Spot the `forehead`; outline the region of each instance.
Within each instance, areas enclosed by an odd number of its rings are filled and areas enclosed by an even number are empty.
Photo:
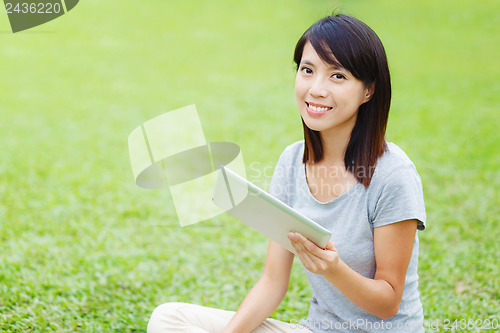
[[[320,62],[324,64],[324,65],[328,67],[332,67],[338,69],[343,67],[332,52],[328,49],[321,49],[319,54],[308,40],[304,46],[301,61],[301,63],[308,63],[312,62],[316,63]]]

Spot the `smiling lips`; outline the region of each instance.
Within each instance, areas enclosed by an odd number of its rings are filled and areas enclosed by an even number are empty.
[[[314,103],[306,102],[305,101],[306,106],[306,110],[308,113],[309,114],[313,116],[322,116],[329,112],[333,108],[323,105]]]

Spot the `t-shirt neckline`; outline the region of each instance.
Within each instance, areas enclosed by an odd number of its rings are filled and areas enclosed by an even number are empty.
[[[344,200],[344,198],[348,197],[356,189],[361,185],[362,187],[362,184],[358,182],[352,186],[346,191],[339,196],[325,202],[319,200],[312,194],[307,181],[306,168],[306,166],[303,162],[302,165],[301,180],[305,186],[307,190],[308,196],[310,198],[315,202],[321,205],[326,205],[334,203],[340,201]]]

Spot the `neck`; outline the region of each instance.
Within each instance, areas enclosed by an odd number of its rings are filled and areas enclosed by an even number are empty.
[[[348,130],[325,131],[321,132],[321,138],[323,149],[323,158],[322,163],[333,165],[344,165],[344,161],[346,149],[349,142],[352,128]]]

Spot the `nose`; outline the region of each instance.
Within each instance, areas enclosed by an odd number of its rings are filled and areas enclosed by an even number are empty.
[[[326,97],[327,93],[327,91],[325,85],[325,84],[322,79],[318,77],[318,78],[314,80],[311,84],[309,91],[309,94],[314,97]]]

